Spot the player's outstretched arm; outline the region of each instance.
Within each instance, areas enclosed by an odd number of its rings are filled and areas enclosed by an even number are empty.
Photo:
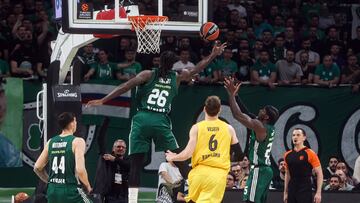
[[[228,45],[225,43],[219,45],[217,44],[214,46],[210,55],[206,57],[198,63],[197,64],[194,68],[188,69],[183,69],[181,73],[178,75],[179,79],[178,82],[184,81],[188,81],[191,77],[205,69],[210,63],[210,62],[223,52],[225,48]]]
[[[75,138],[73,142],[73,147],[75,158],[75,169],[78,176],[81,182],[85,187],[88,193],[90,193],[92,190],[88,179],[88,175],[85,166],[85,151],[86,147],[84,139],[80,138]]]
[[[152,75],[152,71],[148,70],[145,70],[141,72],[133,78],[124,83],[121,84],[111,92],[103,98],[102,99],[94,100],[89,101],[86,106],[92,106],[101,105],[119,96],[133,88],[150,80],[150,79]]]
[[[48,162],[48,154],[49,140],[46,145],[45,145],[43,150],[36,162],[34,166],[34,171],[41,180],[46,183],[48,182],[48,175],[45,169],[45,167]]]
[[[234,118],[244,125],[246,127],[255,131],[257,137],[256,137],[258,141],[263,141],[266,137],[266,129],[262,123],[257,119],[253,119],[247,115],[242,112],[237,103],[235,97],[237,95],[240,88],[241,83],[235,84],[234,79],[230,78],[225,78],[224,83],[226,89],[229,95],[229,102],[230,108]]]
[[[193,125],[190,131],[189,135],[189,139],[188,143],[186,147],[183,151],[178,154],[172,152],[168,150],[165,154],[168,161],[184,161],[190,158],[192,155],[196,147],[197,141],[198,128],[197,125]]]

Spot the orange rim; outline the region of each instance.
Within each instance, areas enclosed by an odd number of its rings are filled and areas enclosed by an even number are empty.
[[[146,15],[142,16],[130,16],[129,15],[128,20],[132,22],[133,26],[136,25],[140,27],[142,29],[144,28],[146,24],[156,22],[165,22],[169,19],[168,18],[167,16],[161,16],[149,15]]]

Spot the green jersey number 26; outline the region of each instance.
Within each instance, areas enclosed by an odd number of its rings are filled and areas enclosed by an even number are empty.
[[[161,90],[161,91],[158,89],[153,89],[151,93],[148,98],[147,103],[153,105],[158,105],[160,107],[164,107],[167,101],[167,97],[169,96],[169,92],[166,90]]]

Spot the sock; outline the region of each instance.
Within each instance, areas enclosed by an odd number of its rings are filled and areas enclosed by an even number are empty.
[[[136,188],[129,188],[128,190],[129,192],[128,197],[129,203],[137,203],[138,201],[138,190],[140,189]]]

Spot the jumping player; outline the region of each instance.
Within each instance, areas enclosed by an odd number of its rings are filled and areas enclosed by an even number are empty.
[[[79,185],[80,184],[79,179],[86,189],[89,194],[92,190],[92,189],[88,180],[87,172],[85,166],[85,160],[84,156],[85,152],[85,143],[84,139],[73,136],[75,132],[77,123],[74,114],[67,112],[63,112],[58,118],[58,123],[62,130],[61,134],[50,139],[45,146],[34,167],[34,171],[42,181],[48,183],[47,193],[48,203],[61,203],[65,202],[70,203],[90,203],[92,202],[86,195]],[[49,163],[49,174],[44,170],[47,163]]]
[[[174,52],[168,51],[163,52],[160,57],[160,65],[159,69],[149,70],[145,70],[141,72],[135,77],[120,85],[110,93],[102,99],[89,101],[87,106],[101,105],[137,86],[138,88],[136,95],[137,107],[138,111],[132,119],[130,135],[129,136],[129,157],[130,161],[129,190],[129,203],[137,203],[138,189],[140,182],[140,174],[144,157],[150,148],[153,139],[156,147],[156,151],[174,150],[179,147],[171,130],[171,122],[168,114],[171,109],[171,102],[177,93],[179,85],[181,81],[188,81],[194,75],[200,72],[216,57],[221,54],[226,46],[226,43],[220,45],[218,44],[213,47],[212,53],[197,64],[194,68],[188,69],[184,69],[179,73],[172,71],[173,64],[178,60]]]
[[[234,149],[235,157],[240,157],[241,150],[234,128],[218,118],[220,112],[221,104],[220,99],[216,96],[211,96],[206,99],[204,109],[206,119],[192,126],[189,135],[189,140],[187,146],[181,153],[177,154],[170,151],[166,152],[166,159],[169,161],[183,161],[189,159],[191,156],[192,169],[189,174],[189,185],[188,196],[185,198],[187,202],[206,203],[221,203],[225,190],[227,177],[230,167],[230,148]]]
[[[275,107],[268,105],[259,110],[257,118],[253,118],[242,112],[237,103],[235,97],[238,96],[238,92],[241,84],[236,84],[232,78],[225,78],[225,88],[227,89],[229,96],[229,102],[233,117],[249,129],[251,129],[249,148],[249,159],[252,165],[247,183],[244,189],[244,195],[243,200],[248,202],[265,203],[266,201],[268,189],[273,176],[270,159],[270,155],[275,133],[274,129],[274,125],[279,115],[278,111]]]

